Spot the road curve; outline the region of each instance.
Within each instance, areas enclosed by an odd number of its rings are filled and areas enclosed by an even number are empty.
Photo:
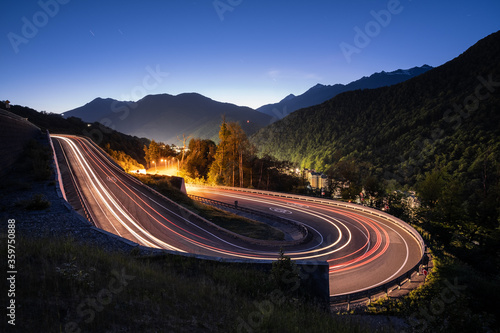
[[[187,185],[188,193],[230,203],[237,199],[239,206],[245,206],[266,212],[272,212],[305,224],[312,231],[314,237],[311,242],[287,250],[286,254],[295,260],[326,260],[330,266],[330,292],[332,296],[354,293],[373,288],[393,280],[413,268],[421,259],[423,255],[420,242],[404,227],[372,214],[356,210],[332,206],[324,203],[316,202],[309,202],[310,198],[298,196],[280,197],[263,194],[216,188],[193,186]]]
[[[278,249],[244,242],[201,222],[198,217],[180,208],[174,203],[155,193],[116,166],[100,149],[86,139],[80,137],[52,135],[54,145],[59,147],[56,151],[63,155],[81,198],[82,203],[96,226],[145,246],[225,258],[276,259]],[[409,231],[400,225],[372,214],[342,207],[337,207],[319,202],[308,202],[297,198],[282,198],[261,194],[206,187],[188,187],[188,193],[230,203],[238,199],[239,205],[283,216],[305,224],[313,235],[307,243],[285,248],[286,254],[295,260],[310,260],[327,261],[330,266],[330,294],[334,296],[366,290],[390,281],[414,267],[422,257],[421,245]]]

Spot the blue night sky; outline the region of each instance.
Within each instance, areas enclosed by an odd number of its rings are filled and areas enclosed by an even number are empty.
[[[264,104],[277,102],[289,94],[301,94],[315,84],[347,83],[373,73],[424,65],[438,66],[456,57],[479,40],[500,29],[500,0],[454,1],[406,0],[363,1],[217,0],[113,1],[52,0],[30,1],[2,1],[0,56],[0,99],[42,110],[59,113],[82,105],[98,97],[126,100],[137,100],[149,94],[197,92],[216,100],[256,108]]]

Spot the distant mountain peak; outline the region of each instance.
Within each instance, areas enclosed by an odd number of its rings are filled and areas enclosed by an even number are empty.
[[[410,69],[401,69],[391,72],[384,71],[372,74],[368,77],[365,76],[358,80],[352,82],[346,85],[341,84],[327,85],[318,83],[314,86],[310,88],[304,93],[297,96],[290,94],[278,103],[264,105],[256,110],[269,115],[276,119],[282,119],[290,113],[302,108],[308,107],[322,103],[334,97],[338,94],[347,91],[359,89],[371,89],[380,87],[393,85],[407,80],[425,72],[431,69],[431,66],[425,65],[421,67],[414,67]],[[283,110],[277,114],[276,109]]]
[[[288,95],[279,102],[281,103],[294,98],[296,97],[294,94],[290,94]]]
[[[122,102],[107,98],[97,98],[83,106],[65,112],[65,117],[78,117],[87,122],[106,120],[106,125],[112,124],[113,128],[121,132],[140,137],[146,137],[168,143],[177,143],[177,137],[185,134],[194,138],[210,139],[217,140],[222,115],[226,116],[227,121],[236,121],[242,124],[242,128],[249,136],[261,128],[269,124],[272,117],[256,111],[248,107],[239,106],[229,103],[215,101],[198,93],[189,92],[176,95],[165,94],[158,94],[148,95],[135,102]]]

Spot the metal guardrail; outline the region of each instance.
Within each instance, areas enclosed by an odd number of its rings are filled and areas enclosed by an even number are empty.
[[[387,213],[378,211],[372,208],[361,206],[355,204],[336,201],[283,193],[232,187],[218,186],[209,186],[211,187],[228,190],[252,193],[272,196],[300,200],[308,202],[313,202],[360,211],[381,218],[399,226],[406,230],[416,241],[419,244],[421,252],[421,258],[417,264],[409,270],[393,280],[372,288],[353,293],[331,296],[330,301],[331,304],[337,304],[369,298],[382,292],[388,293],[394,286],[399,286],[405,281],[411,278],[414,273],[420,271],[420,266],[427,260],[426,255],[426,247],[422,236],[412,227],[407,223]]]
[[[221,189],[259,194],[278,197],[294,199],[300,200],[308,202],[313,202],[325,204],[336,207],[340,207],[363,212],[389,221],[401,227],[411,234],[420,246],[421,252],[421,256],[423,256],[425,252],[425,244],[421,235],[412,227],[407,223],[387,213],[370,208],[351,203],[346,203],[338,201],[310,197],[277,192],[250,189],[234,187],[221,186],[207,186],[211,187]],[[190,186],[198,186],[196,185],[190,184]]]
[[[420,267],[423,263],[424,259],[423,257],[416,265],[406,272],[398,277],[390,281],[378,286],[365,290],[354,293],[351,293],[342,295],[330,296],[330,304],[339,304],[346,303],[349,305],[350,302],[357,301],[367,298],[371,301],[371,297],[379,294],[383,292],[386,296],[392,291],[398,288],[406,282],[410,280],[414,273],[420,273]]]
[[[266,213],[248,208],[240,206],[237,204],[231,204],[207,198],[189,194],[188,195],[191,199],[207,204],[214,206],[224,207],[243,212],[247,213],[251,215],[262,217],[280,223],[293,226],[293,227],[297,228],[304,238],[308,238],[309,234],[309,231],[306,226],[298,222],[275,215]]]

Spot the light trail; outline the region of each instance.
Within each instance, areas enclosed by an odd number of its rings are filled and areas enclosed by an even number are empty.
[[[64,141],[69,145],[77,160],[84,172],[92,187],[106,207],[121,225],[127,229],[131,234],[142,242],[142,244],[152,247],[158,247],[159,244],[165,248],[181,252],[186,252],[164,242],[150,234],[148,231],[140,227],[126,211],[114,200],[106,189],[102,184],[76,145],[70,139],[60,136],[52,136]],[[154,242],[152,242],[147,240],[138,233],[133,230],[128,224],[123,221],[115,210],[115,209],[119,211],[123,217],[135,227],[140,230],[141,233]]]
[[[338,219],[323,213],[319,213],[313,210],[320,207],[324,210],[334,213],[341,214],[351,219],[351,222],[346,222],[361,231],[360,227],[366,232],[365,236],[366,240],[364,244],[356,250],[339,257],[327,259],[327,262],[332,263],[336,261],[341,261],[355,255],[365,249],[364,253],[352,259],[330,266],[330,275],[334,275],[340,273],[358,269],[370,263],[375,261],[384,255],[390,246],[390,238],[385,228],[387,228],[394,232],[405,243],[406,253],[404,260],[397,267],[394,273],[381,281],[354,291],[348,291],[351,293],[366,290],[382,284],[392,279],[403,270],[408,261],[409,255],[408,244],[398,231],[385,223],[380,222],[357,213],[325,206],[314,203],[308,203],[310,209],[301,208],[306,205],[299,204],[292,202],[287,198],[272,197],[272,199],[264,199],[259,195],[248,193],[243,195],[232,193],[224,193],[224,190],[215,190],[208,188],[202,188],[206,192],[216,192],[218,196],[222,196],[272,205],[276,206],[278,201],[289,206],[287,207],[320,218],[337,227],[334,221],[342,224],[346,229],[350,231],[348,227]],[[330,251],[311,256],[296,256],[306,252],[301,252],[297,253],[293,252],[287,253],[292,259],[297,260],[316,258],[326,255],[331,255],[336,251]],[[370,230],[375,233],[376,237],[374,245],[370,246]],[[340,247],[345,248],[351,241],[351,237],[347,242]],[[309,252],[317,252],[325,248]],[[333,294],[330,296],[335,296],[340,294]],[[359,224],[354,224],[353,220]]]
[[[276,260],[278,250],[231,240],[221,232],[209,230],[211,227],[196,222],[191,218],[193,214],[180,208],[174,203],[148,190],[136,179],[126,174],[109,160],[103,152],[85,139],[68,136],[51,136],[60,141],[62,150],[70,150],[72,159],[71,164],[79,170],[79,181],[86,187],[87,191],[82,191],[94,205],[94,209],[102,213],[93,215],[101,218],[99,225],[113,231],[117,234],[149,247],[161,248],[176,251],[232,258]],[[299,199],[272,197],[261,194],[234,192],[227,190],[202,188],[205,193],[241,200],[255,206],[269,206],[287,210],[303,219],[312,236],[312,240],[307,243],[289,247],[286,254],[294,260],[320,260],[329,262],[330,276],[359,276],[360,272],[373,269],[373,263],[388,262],[388,254],[392,255],[390,271],[383,274],[379,281],[364,282],[349,293],[368,289],[382,284],[398,275],[407,265],[410,259],[410,251],[408,243],[403,235],[407,233],[394,225],[363,213],[318,203],[307,202],[307,206]],[[400,243],[404,244],[405,253],[402,257],[397,253]]]

